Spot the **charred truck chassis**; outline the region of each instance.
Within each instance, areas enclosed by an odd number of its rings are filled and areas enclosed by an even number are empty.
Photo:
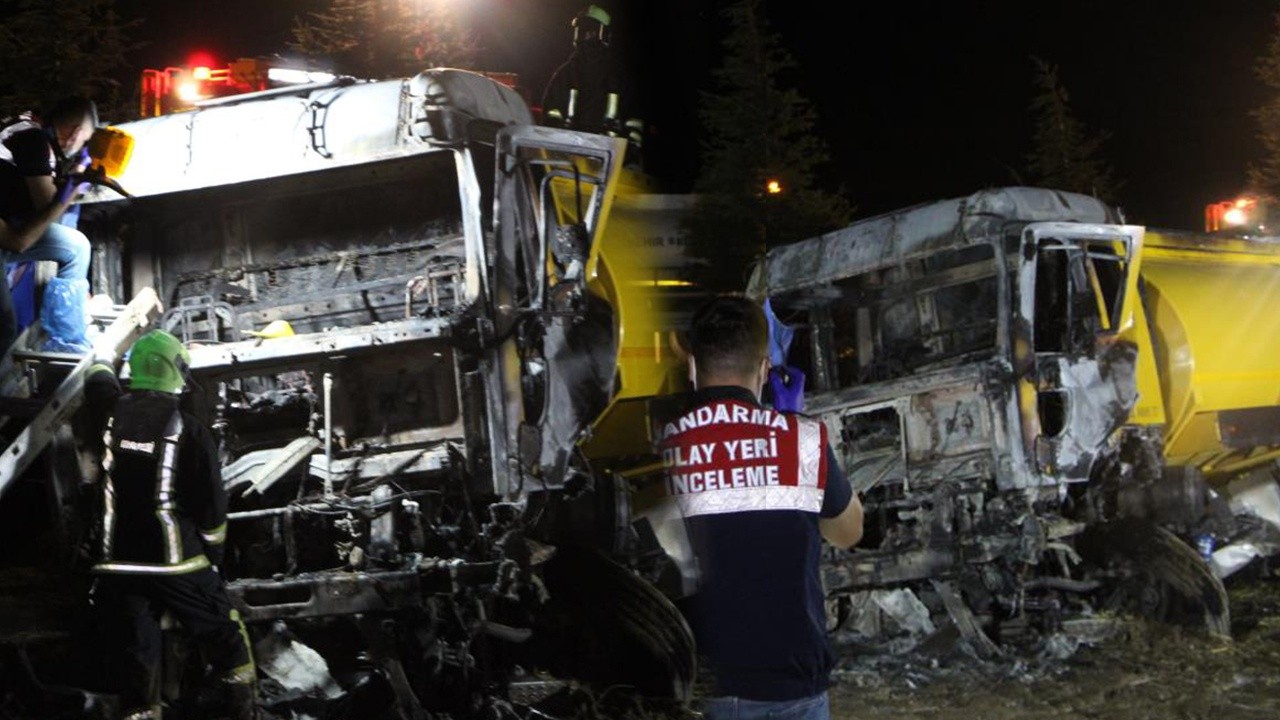
[[[85,207],[81,225],[97,243],[95,289],[119,296],[154,286],[167,310],[160,323],[189,343],[196,386],[190,406],[210,422],[220,442],[231,506],[224,577],[252,636],[267,685],[264,703],[280,712],[358,702],[362,717],[526,717],[530,706],[573,681],[634,687],[647,696],[687,700],[694,674],[692,635],[670,601],[609,553],[629,520],[625,493],[594,473],[575,447],[614,390],[617,328],[610,310],[610,269],[598,249],[626,143],[612,138],[533,126],[525,103],[510,89],[473,73],[435,69],[405,81],[330,85],[253,98],[123,127],[138,135],[138,149],[161,147],[174,132],[190,142],[188,168],[174,170],[159,152],[135,158],[122,182],[136,197],[126,204],[107,197]],[[298,151],[279,150],[281,171],[260,156],[276,148],[199,145],[199,139],[254,132],[245,118],[267,127],[301,128]],[[180,677],[166,686],[173,712],[191,711]],[[311,657],[309,678],[289,681],[276,668]],[[297,334],[257,338],[245,334],[280,319]],[[327,147],[315,146],[315,122],[330,124]],[[341,130],[360,134],[344,145]]]
[[[1223,586],[1187,542],[1203,518],[1203,484],[1181,493],[1143,482],[1161,471],[1159,436],[1125,425],[1136,396],[1134,343],[1129,341],[1143,228],[1116,223],[1111,211],[1090,197],[1029,188],[1008,188],[904,210],[772,251],[756,270],[749,292],[770,299],[781,320],[797,328],[789,359],[811,377],[805,410],[826,422],[851,482],[864,499],[867,537],[850,553],[828,550],[824,572],[835,629],[882,638],[953,624],[980,655],[996,655],[1003,646],[1041,638],[1100,610],[1135,611],[1228,633]],[[1140,520],[1124,509],[1146,501],[1166,511]]]

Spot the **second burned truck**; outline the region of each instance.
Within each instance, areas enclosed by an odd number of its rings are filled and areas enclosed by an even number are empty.
[[[1124,223],[1115,211],[1090,197],[1038,188],[1010,187],[905,209],[773,250],[757,267],[749,289],[797,331],[788,360],[808,373],[807,411],[824,420],[867,512],[867,537],[857,551],[829,556],[825,576],[842,628],[877,628],[877,593],[909,589],[914,606],[937,622],[953,622],[980,649],[993,653],[1004,642],[1055,631],[1065,620],[1103,610],[1134,612],[1229,634],[1229,609],[1222,583],[1202,554],[1242,530],[1225,503],[1226,484],[1252,475],[1265,485],[1280,450],[1280,357],[1274,304],[1280,291],[1280,248],[1273,242],[1166,232]]]

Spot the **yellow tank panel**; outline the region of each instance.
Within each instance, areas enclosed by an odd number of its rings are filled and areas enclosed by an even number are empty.
[[[673,312],[669,302],[672,290],[684,284],[669,256],[670,238],[681,235],[680,221],[689,203],[689,196],[659,194],[648,176],[628,168],[622,168],[608,207],[607,221],[586,267],[591,291],[607,300],[613,309],[615,336],[618,346],[617,379],[612,400],[597,419],[582,449],[595,460],[645,455],[653,449],[646,432],[648,398],[676,391],[684,363],[672,344]],[[557,183],[554,187],[561,212],[573,207],[571,183]]]
[[[1192,235],[1147,231],[1141,274],[1145,289],[1145,305],[1154,343],[1152,353],[1158,366],[1166,419],[1166,456],[1170,464],[1221,465],[1232,453],[1218,437],[1218,412],[1280,405],[1280,244]]]
[[[1138,348],[1136,379],[1138,396],[1135,404],[1130,414],[1129,425],[1163,426],[1167,421],[1157,362],[1150,335],[1147,331],[1147,316],[1142,303],[1134,303],[1135,322],[1119,334],[1121,338],[1135,343]]]

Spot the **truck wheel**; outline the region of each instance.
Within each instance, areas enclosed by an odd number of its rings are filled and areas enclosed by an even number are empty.
[[[681,613],[665,595],[625,567],[592,550],[562,545],[543,567],[543,579],[551,597],[535,623],[533,643],[546,668],[556,675],[575,678],[601,688],[620,685],[633,687],[641,695],[687,702],[692,694],[696,670],[693,634]]]
[[[1106,571],[1113,579],[1103,587],[1100,598],[1100,609],[1144,617],[1171,624],[1203,629],[1212,635],[1230,638],[1230,619],[1228,598],[1222,582],[1194,549],[1164,528],[1143,520],[1124,519],[1090,526],[1080,538],[1078,549],[1083,557]]]

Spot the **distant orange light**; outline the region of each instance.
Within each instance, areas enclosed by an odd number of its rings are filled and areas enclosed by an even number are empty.
[[[1237,204],[1237,206],[1226,211],[1223,216],[1223,222],[1228,225],[1235,226],[1240,226],[1245,224],[1248,219],[1247,215],[1243,208],[1244,206]]]
[[[198,80],[206,81],[210,79],[212,75],[211,69],[206,66],[198,66],[193,68],[192,74],[193,79]]]
[[[768,194],[780,194],[783,190],[781,183],[775,179],[769,179],[766,184],[766,190]]]

